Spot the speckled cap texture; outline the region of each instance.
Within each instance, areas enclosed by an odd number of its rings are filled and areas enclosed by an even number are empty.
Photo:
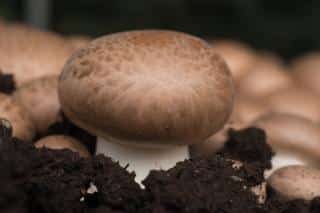
[[[149,145],[179,145],[196,143],[202,141],[221,128],[228,118],[232,110],[233,100],[233,85],[231,75],[227,66],[223,59],[212,51],[209,45],[201,39],[183,33],[155,30],[146,30],[117,33],[100,38],[90,43],[87,47],[76,52],[65,65],[59,81],[59,96],[63,111],[70,119],[81,127],[99,136],[120,142]]]

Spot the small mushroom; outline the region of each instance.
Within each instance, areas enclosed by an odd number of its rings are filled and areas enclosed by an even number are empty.
[[[316,197],[320,196],[320,170],[311,167],[295,165],[291,166],[283,167],[277,170],[268,178],[267,183],[270,187],[284,199],[287,200],[303,199],[304,200],[309,201]]]
[[[312,90],[318,94],[320,94],[320,83],[319,85],[320,79],[320,52],[313,52],[306,55],[300,57],[294,60],[292,63],[293,76],[294,76],[298,83],[300,83],[303,87],[308,88]]]
[[[272,94],[278,91],[289,87],[293,85],[293,80],[290,74],[284,65],[280,63],[274,63],[274,59],[264,58],[258,61],[243,78],[240,79],[239,84],[239,91],[243,94],[247,96],[256,97],[261,98]]]
[[[59,119],[59,115],[60,105],[57,92],[58,81],[57,76],[46,76],[26,83],[21,86],[13,95],[14,99],[18,102],[25,107],[34,123],[35,126],[38,133],[42,133],[46,131],[48,127]]]
[[[227,63],[230,68],[232,75],[236,82],[248,73],[253,65],[255,64],[256,60],[256,54],[253,49],[246,44],[243,43],[238,41],[226,40],[214,40],[209,43],[213,45],[212,46],[213,50],[219,54],[225,59]]]
[[[209,45],[201,39],[182,33],[157,30],[146,30],[112,34],[98,39],[92,42],[85,48],[75,53],[65,66],[59,80],[59,97],[63,111],[69,119],[79,126],[98,136],[97,147],[97,153],[101,153],[111,157],[122,165],[129,165],[128,170],[136,172],[136,181],[141,182],[152,169],[168,169],[174,166],[177,162],[189,158],[188,145],[201,142],[222,128],[231,113],[233,104],[233,85],[231,75],[225,62],[220,56],[213,52]]]
[[[13,130],[13,136],[21,139],[27,141],[32,141],[33,138],[35,134],[35,128],[32,121],[24,107],[22,106],[9,96],[8,95],[0,94],[0,118],[3,118],[7,120],[11,123]]]
[[[320,121],[320,100],[318,96],[310,90],[305,89],[300,87],[291,87],[286,89],[281,90],[266,98],[270,108],[270,111],[275,112],[291,114],[302,116],[315,122]]]
[[[43,138],[42,138],[35,143],[35,147],[38,148],[44,148],[60,150],[63,149],[68,149],[74,152],[79,153],[80,156],[86,158],[90,157],[90,154],[86,147],[79,141],[76,139],[72,137],[63,135],[50,135],[52,136],[47,136]]]
[[[271,113],[272,114],[267,114],[253,122],[253,125],[265,130],[267,135],[267,141],[276,153],[272,160],[272,170],[266,172],[266,177],[268,175],[278,168],[289,165],[300,164],[319,166],[318,163],[320,159],[320,127],[315,123],[303,117],[289,114]]]

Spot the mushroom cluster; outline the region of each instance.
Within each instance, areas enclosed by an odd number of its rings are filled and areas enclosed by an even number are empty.
[[[78,154],[83,162],[94,161],[102,155],[110,158],[135,176],[135,181],[147,189],[148,193],[155,193],[150,188],[155,174],[162,176],[158,181],[169,185],[164,194],[170,193],[170,182],[180,181],[180,172],[187,171],[195,176],[200,174],[206,185],[213,177],[205,176],[204,171],[190,171],[184,165],[201,165],[205,169],[207,161],[192,161],[197,158],[216,159],[216,164],[212,168],[219,167],[220,161],[229,166],[225,174],[231,174],[232,185],[250,191],[248,200],[259,200],[259,205],[264,205],[267,200],[268,189],[285,201],[300,199],[310,202],[320,196],[320,85],[320,53],[312,53],[294,60],[289,66],[279,56],[255,49],[239,41],[225,40],[212,40],[208,42],[200,38],[185,33],[163,30],[139,30],[110,34],[94,40],[82,35],[67,37],[50,32],[43,32],[21,24],[0,22],[0,126],[6,127],[0,131],[0,146],[10,136],[34,145],[36,152],[68,149]],[[243,174],[257,184],[245,185]],[[241,129],[253,133],[241,135],[233,131]],[[93,195],[99,189],[90,181],[89,188],[95,186]],[[250,162],[236,158],[243,154]],[[214,170],[210,175],[218,175],[220,170]],[[239,143],[231,148],[227,143]],[[262,147],[269,151],[261,154]],[[228,148],[232,150],[232,154],[226,154]],[[93,140],[87,140],[84,135],[89,136]],[[229,173],[231,161],[233,171]],[[85,189],[82,201],[87,194]],[[157,190],[164,190],[162,185]],[[261,163],[259,157],[266,161]],[[194,189],[198,186],[187,186]],[[181,179],[189,180],[189,176]]]
[[[67,38],[52,32],[41,31],[23,24],[17,23],[9,23],[1,20],[0,27],[1,32],[0,39],[0,118],[8,121],[12,127],[13,136],[25,141],[34,143],[38,140],[45,139],[41,137],[48,135],[48,129],[57,122],[62,120],[60,103],[58,97],[58,78],[65,63],[72,53],[84,46],[89,42],[90,38],[79,36],[74,36]],[[55,144],[52,139],[48,142],[41,142],[42,146],[49,148],[56,149],[66,148],[78,152],[83,156],[89,156],[87,148],[82,145],[69,135],[68,137],[58,137]]]
[[[218,40],[210,40],[213,50],[224,56],[226,61],[230,67],[235,81],[235,100],[233,112],[225,127],[205,141],[195,145],[191,149],[194,156],[205,155],[211,155],[218,152],[222,149],[226,140],[229,128],[238,129],[250,126],[256,126],[266,130],[268,142],[276,153],[273,159],[273,169],[265,173],[267,177],[276,169],[284,166],[300,164],[320,168],[319,162],[320,158],[318,154],[320,145],[320,128],[319,124],[320,120],[319,84],[320,64],[320,54],[316,52],[311,53],[293,60],[289,65],[284,63],[280,56],[267,52],[256,50],[247,45],[238,41]],[[246,71],[242,71],[244,66]]]

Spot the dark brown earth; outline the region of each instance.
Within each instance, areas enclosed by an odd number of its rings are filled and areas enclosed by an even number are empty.
[[[7,94],[12,94],[16,88],[14,78],[12,74],[6,74],[1,71],[1,68],[0,70],[0,92]]]
[[[167,171],[152,171],[144,181],[145,189],[141,189],[138,184],[134,182],[134,174],[127,171],[109,158],[100,155],[89,159],[82,159],[75,153],[65,150],[55,151],[46,149],[36,150],[33,145],[8,136],[8,131],[0,124],[0,132],[4,132],[1,137],[0,154],[0,213],[106,213],[110,212],[147,213],[204,213],[208,212],[221,213],[268,213],[290,213],[319,212],[320,204],[320,199],[316,198],[309,204],[301,200],[285,203],[269,188],[268,193],[268,198],[265,204],[257,204],[257,198],[251,191],[251,187],[263,183],[263,168],[269,168],[272,154],[270,147],[266,145],[264,131],[255,128],[251,128],[239,131],[230,131],[230,136],[226,146],[221,153],[206,159],[198,158],[178,163],[175,167]],[[235,166],[235,160],[242,161],[242,166]],[[254,146],[245,146],[251,142]],[[92,190],[97,192],[90,193],[89,187]]]

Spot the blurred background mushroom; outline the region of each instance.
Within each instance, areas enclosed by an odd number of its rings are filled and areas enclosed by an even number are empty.
[[[21,87],[17,89],[13,95],[13,98],[18,102],[25,108],[33,122],[36,128],[37,133],[40,134],[45,132],[51,124],[57,122],[60,118],[59,112],[60,108],[60,104],[58,98],[57,88],[58,84],[58,76],[45,76],[25,83],[21,85]]]
[[[310,201],[316,197],[320,196],[320,170],[306,166],[287,166],[289,167],[284,167],[277,170],[268,178],[267,182],[270,187],[285,200],[290,200],[303,199],[307,201]]]
[[[266,171],[266,177],[268,175],[278,168],[289,165],[307,165],[320,168],[319,162],[320,158],[320,126],[308,119],[298,115],[277,113],[269,113],[255,120],[251,125],[264,129],[267,135],[267,142],[275,152],[275,155],[272,160],[273,167],[271,171]]]
[[[25,141],[29,141],[31,142],[35,135],[35,128],[33,123],[28,113],[23,106],[16,102],[13,98],[9,96],[4,94],[0,94],[0,118],[3,118],[7,120],[11,123],[13,131],[13,136],[21,139]]]
[[[31,80],[48,75],[59,75],[64,64],[72,52],[72,48],[68,44],[62,37],[54,33],[49,32],[45,32],[31,28],[22,24],[11,24],[6,27],[0,35],[0,58],[0,65],[3,71],[3,72],[13,74],[18,88],[22,84]]]
[[[58,149],[58,150],[63,149],[68,149],[79,154],[80,156],[85,158],[90,157],[90,153],[82,143],[76,139],[72,137],[63,135],[52,135],[50,136],[44,137],[39,140],[35,142],[35,147],[39,148]]]

